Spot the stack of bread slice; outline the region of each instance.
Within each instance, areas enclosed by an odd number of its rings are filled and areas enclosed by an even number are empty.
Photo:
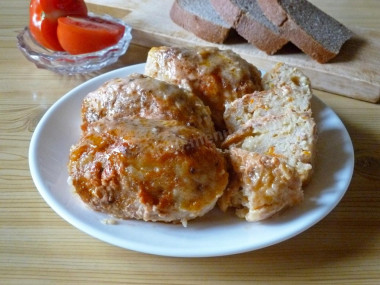
[[[345,42],[352,37],[352,32],[343,25],[306,0],[175,0],[170,13],[171,19],[177,24],[204,40],[216,43],[223,43],[227,38],[230,30],[234,29],[249,42],[268,54],[274,54],[290,41],[305,53],[318,62],[325,63],[336,56]]]
[[[181,0],[179,1],[174,1],[170,12],[170,16],[173,21],[185,29],[190,31],[198,37],[210,42],[219,43],[223,43],[227,38],[231,29],[231,25],[224,20],[215,11],[209,0],[206,1],[202,0]]]
[[[312,96],[309,79],[298,70],[283,64],[277,64],[273,69],[263,76],[263,86],[265,90],[246,95],[226,105],[224,116],[225,122],[230,134],[222,145],[228,150],[232,175],[229,186],[219,201],[219,207],[224,211],[230,208],[234,208],[238,216],[250,221],[262,220],[269,217],[285,208],[295,205],[303,200],[303,187],[311,180],[317,135],[316,125],[312,115],[311,100]]]

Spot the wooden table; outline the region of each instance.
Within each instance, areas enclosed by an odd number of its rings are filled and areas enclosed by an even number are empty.
[[[252,252],[225,257],[184,259],[155,256],[122,249],[109,245],[87,235],[72,226],[58,216],[43,200],[33,184],[28,167],[28,149],[31,136],[41,116],[62,95],[86,80],[108,70],[146,61],[147,47],[133,45],[119,62],[104,70],[85,76],[61,76],[46,70],[38,69],[23,56],[16,46],[16,35],[28,22],[28,0],[3,0],[0,5],[0,284],[57,284],[61,283],[84,284],[109,284],[113,283],[150,284],[206,284],[249,283],[304,284],[315,283],[338,284],[380,284],[380,106],[318,91],[314,93],[335,111],[345,124],[353,140],[356,159],[354,176],[347,193],[339,205],[323,220],[307,231],[291,239],[276,245]],[[380,6],[378,0],[356,1],[343,0],[329,1],[314,1],[344,23],[380,29]],[[380,58],[373,58],[374,61],[380,62]]]

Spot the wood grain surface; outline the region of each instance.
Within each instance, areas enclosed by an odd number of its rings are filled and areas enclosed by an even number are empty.
[[[380,106],[321,91],[315,91],[315,95],[332,108],[342,120],[347,128],[354,144],[356,158],[354,175],[348,191],[337,207],[323,220],[300,235],[276,245],[256,251],[230,256],[214,258],[172,258],[149,255],[122,249],[102,242],[81,232],[58,216],[40,196],[31,179],[28,163],[28,149],[31,136],[37,124],[47,109],[63,95],[79,84],[106,71],[145,61],[148,47],[133,45],[117,63],[101,71],[83,76],[62,76],[36,67],[23,56],[16,46],[16,36],[28,22],[28,0],[5,0],[0,2],[0,284],[380,284]],[[360,26],[364,28],[380,29],[379,15],[380,1],[370,0],[360,1],[338,0],[332,1],[312,1],[329,10],[331,14],[347,24]],[[123,11],[90,5],[91,9],[123,16]],[[373,61],[380,62],[377,56]]]
[[[268,55],[239,37],[232,37],[224,44],[212,44],[224,49],[231,49],[261,69],[266,70],[270,69],[275,62],[285,62],[301,69],[312,79],[315,88],[370,102],[377,102],[380,97],[380,65],[372,59],[380,57],[380,31],[347,23],[343,20],[343,24],[345,24],[354,32],[354,36],[342,48],[337,57],[325,64],[320,64],[301,52],[292,44],[287,45],[274,55]],[[124,21],[133,26],[133,43],[150,46],[169,45],[191,46],[196,45],[212,45],[198,38],[172,22],[169,13],[173,0],[149,1],[131,0],[127,1],[123,0],[87,0],[91,4],[112,7],[119,11],[125,11]],[[324,11],[329,12],[334,9],[329,7]]]

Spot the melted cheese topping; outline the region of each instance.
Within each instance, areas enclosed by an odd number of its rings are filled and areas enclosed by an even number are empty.
[[[119,78],[111,80],[107,82],[95,91],[88,94],[84,99],[82,105],[83,130],[87,129],[87,125],[104,117],[111,118],[117,115],[121,115],[134,118],[141,118],[167,120],[176,120],[181,122],[188,126],[197,128],[210,135],[214,134],[214,129],[210,111],[197,96],[174,85],[146,76],[139,74],[133,74],[125,78]]]
[[[82,200],[96,210],[105,212],[121,218],[134,218],[153,221],[183,221],[203,215],[213,207],[227,185],[228,175],[225,169],[225,163],[223,155],[217,150],[214,144],[204,138],[204,134],[196,129],[185,126],[176,121],[169,121],[138,119],[130,119],[123,117],[116,117],[111,120],[103,119],[89,125],[87,131],[78,144],[72,147],[70,155],[69,171],[73,185]]]
[[[157,47],[150,50],[147,61],[145,73],[150,76],[178,85],[193,92],[202,99],[205,104],[210,107],[213,119],[217,129],[225,129],[223,117],[224,109],[224,105],[246,94],[257,90],[261,90],[261,76],[259,71],[252,65],[230,50],[220,50],[216,48],[208,47],[185,48],[165,47]]]

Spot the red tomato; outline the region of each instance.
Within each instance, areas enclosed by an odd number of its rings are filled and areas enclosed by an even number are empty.
[[[62,17],[58,19],[58,24],[57,33],[59,42],[65,51],[71,54],[78,54],[94,52],[108,47],[117,43],[123,35],[125,27],[117,23],[108,21],[95,17],[88,17],[84,18],[67,16],[69,17]]]
[[[46,48],[59,51],[64,51],[58,41],[57,34],[58,18],[64,16],[70,15],[81,16],[87,16],[87,8],[84,0],[31,0],[30,5],[30,9],[29,28],[31,33],[37,42],[38,42]]]

